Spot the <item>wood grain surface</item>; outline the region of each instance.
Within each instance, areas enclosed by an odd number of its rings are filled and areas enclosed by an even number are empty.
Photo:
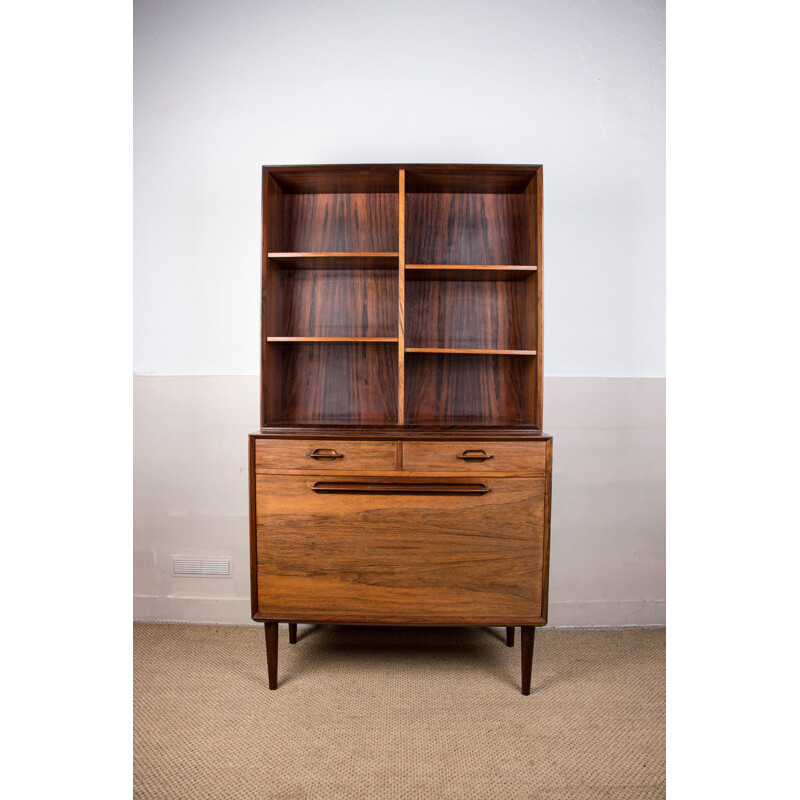
[[[525,385],[526,365],[536,359],[524,356],[417,353],[407,352],[405,362],[406,405],[405,410],[406,422],[432,423],[448,420],[453,424],[467,420],[474,424],[489,424],[494,421],[504,421],[508,424],[518,424],[526,421],[523,389]]]
[[[406,260],[413,264],[531,265],[525,245],[527,220],[524,196],[520,194],[432,193],[415,193],[409,190],[406,195],[407,228],[406,243]]]
[[[535,349],[526,347],[524,332],[526,283],[519,281],[471,281],[441,280],[437,281],[408,281],[406,285],[406,346],[411,347],[472,348],[518,350]]]
[[[545,478],[482,478],[480,482],[491,491],[478,495],[317,494],[311,488],[318,478],[256,475],[258,613],[262,616],[298,621],[308,619],[403,624],[523,624],[541,619],[545,484]],[[465,478],[438,478],[436,483],[463,485]],[[336,476],[336,483],[360,480]],[[405,479],[411,488],[420,481]]]
[[[255,443],[255,462],[254,467],[256,471],[293,469],[339,471],[357,471],[394,470],[397,462],[397,443],[377,441],[276,440],[258,439]]]
[[[508,473],[519,472],[529,473],[534,472],[544,473],[546,468],[547,446],[545,442],[501,442],[486,441],[419,442],[406,442],[403,446],[404,469],[410,471],[434,471],[475,473],[498,472]],[[481,454],[485,454],[488,458],[483,458]]]
[[[398,311],[398,270],[342,269],[310,270],[282,269],[283,310],[281,330],[270,330],[267,336],[292,336],[397,337]]]
[[[285,194],[283,198],[283,231],[282,246],[274,249],[287,252],[396,252],[398,235],[397,227],[398,197],[396,193],[332,194]]]
[[[337,421],[357,425],[363,423],[395,423],[397,416],[397,344],[366,343],[271,343],[269,347],[283,349],[281,421],[296,424]]]

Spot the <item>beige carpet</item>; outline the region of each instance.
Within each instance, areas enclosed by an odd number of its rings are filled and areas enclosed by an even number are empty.
[[[263,628],[207,625],[135,624],[134,739],[134,797],[143,799],[240,800],[255,798],[378,800],[543,798],[549,800],[644,799],[665,797],[664,738],[664,629],[545,630],[537,632],[531,696],[519,694],[519,632],[514,650],[505,647],[501,629],[421,629],[300,626],[298,644],[288,645],[288,628],[280,626],[278,691],[268,691]]]

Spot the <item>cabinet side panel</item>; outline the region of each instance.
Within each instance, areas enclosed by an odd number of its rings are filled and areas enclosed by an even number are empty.
[[[524,284],[525,300],[525,348],[538,352],[536,358],[526,366],[525,383],[525,419],[541,428],[541,395],[542,391],[541,374],[542,355],[541,346],[541,312],[540,293],[541,277],[538,246],[539,228],[537,212],[537,173],[533,176],[524,193],[525,201],[525,222],[524,247],[529,263],[537,266],[537,271],[526,279]]]
[[[279,267],[271,263],[267,257],[268,253],[276,250],[280,240],[283,211],[283,192],[269,173],[263,171],[262,217],[262,319],[261,332],[262,362],[262,400],[261,423],[262,427],[280,419],[282,415],[282,361],[280,352],[267,342],[267,336],[276,335],[283,327],[283,292]]]
[[[249,532],[250,578],[251,600],[251,615],[254,616],[258,610],[258,580],[256,534],[257,528],[256,480],[255,467],[255,438],[250,436],[248,442],[248,470],[249,492]]]
[[[553,443],[552,439],[547,441],[546,462],[546,483],[544,507],[544,533],[542,579],[542,610],[543,624],[547,624],[549,591],[550,536],[551,528],[552,475],[552,463]]]

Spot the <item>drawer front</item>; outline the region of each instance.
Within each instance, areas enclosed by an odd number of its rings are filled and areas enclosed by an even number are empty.
[[[456,441],[452,442],[405,442],[403,448],[403,470],[416,471],[473,472],[545,472],[547,441],[500,442],[496,441]]]
[[[397,465],[397,442],[382,442],[343,440],[281,440],[257,439],[255,443],[255,470],[266,469],[274,470],[289,469],[301,469],[335,471],[396,470]]]
[[[358,478],[350,476],[255,476],[257,597],[259,613],[280,619],[398,624],[525,624],[542,617],[546,550],[544,478]]]

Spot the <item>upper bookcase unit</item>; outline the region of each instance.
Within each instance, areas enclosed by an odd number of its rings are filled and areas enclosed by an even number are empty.
[[[542,371],[541,260],[542,174],[539,166],[453,165],[265,166],[263,170],[262,426],[353,425],[410,425],[426,427],[540,427],[542,423]]]

